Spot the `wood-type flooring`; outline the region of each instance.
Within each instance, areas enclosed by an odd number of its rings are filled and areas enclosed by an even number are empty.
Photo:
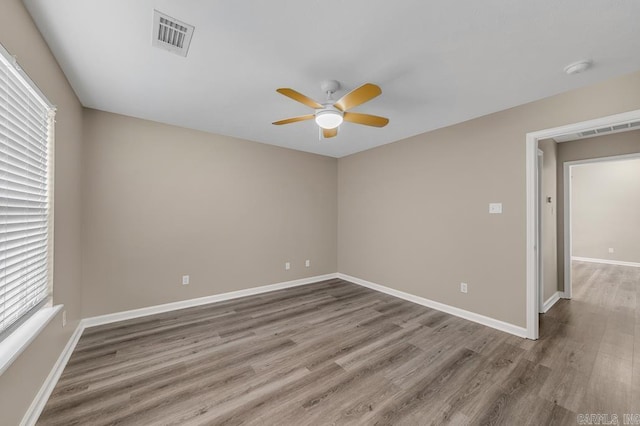
[[[337,279],[324,282],[86,329],[73,353],[40,418],[38,425],[316,425],[350,424],[361,425],[493,424],[516,425],[575,425],[588,414],[617,416],[621,425],[625,414],[640,414],[640,268],[574,262],[574,300],[561,300],[541,318],[539,341],[527,340]]]

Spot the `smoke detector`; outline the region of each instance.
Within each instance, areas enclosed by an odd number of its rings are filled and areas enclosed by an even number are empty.
[[[170,51],[186,58],[194,30],[194,26],[185,23],[158,11],[154,9],[153,20],[153,24],[152,45],[159,48]]]
[[[590,60],[582,60],[570,64],[568,65],[564,68],[564,72],[568,75],[572,75],[581,73],[585,71],[591,67],[592,65],[592,61]]]

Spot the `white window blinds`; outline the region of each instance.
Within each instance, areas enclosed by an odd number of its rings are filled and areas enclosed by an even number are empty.
[[[50,154],[53,131],[53,118],[54,110],[6,51],[0,45],[0,339],[50,297],[51,266],[50,255]]]

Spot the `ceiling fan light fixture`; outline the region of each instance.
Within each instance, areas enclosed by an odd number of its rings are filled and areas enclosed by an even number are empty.
[[[339,111],[333,110],[323,110],[316,113],[315,120],[319,127],[326,129],[334,129],[341,125],[343,121],[343,115]]]

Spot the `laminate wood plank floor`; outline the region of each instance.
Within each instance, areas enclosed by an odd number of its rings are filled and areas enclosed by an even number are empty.
[[[349,424],[363,425],[492,424],[518,425],[577,424],[577,414],[617,414],[621,424],[625,413],[640,413],[640,268],[574,262],[574,300],[561,300],[541,318],[541,339],[532,342],[337,279],[304,286],[86,329],[38,421],[38,425],[304,425]]]

